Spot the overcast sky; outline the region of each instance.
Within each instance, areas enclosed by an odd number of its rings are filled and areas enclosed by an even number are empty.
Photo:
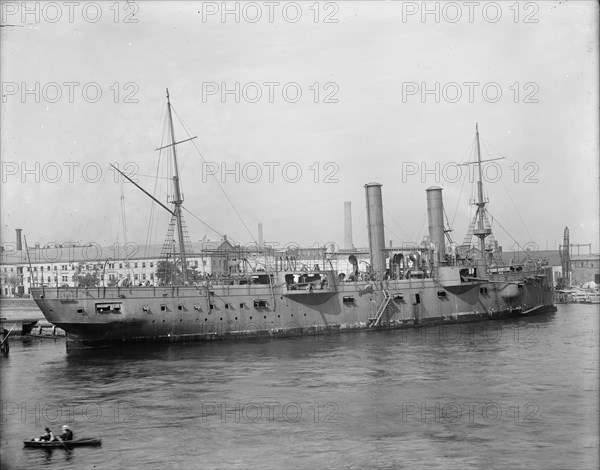
[[[178,147],[185,208],[239,244],[253,241],[228,199],[256,238],[258,222],[264,223],[264,240],[282,245],[293,241],[304,246],[343,241],[343,201],[352,201],[354,245],[367,246],[364,184],[373,181],[383,184],[386,238],[394,243],[420,242],[427,231],[425,188],[443,186],[444,203],[456,242],[463,239],[473,212],[471,183],[458,179],[457,170],[468,176],[468,167],[456,165],[472,159],[476,121],[480,126],[482,159],[505,158],[487,164],[486,189],[496,237],[507,251],[532,241],[552,250],[562,243],[563,228],[569,226],[572,243],[591,243],[598,253],[598,135],[598,7],[596,2],[406,2],[180,2],[142,1],[129,3],[30,3],[26,15],[20,2],[3,2],[1,35],[2,129],[1,242],[14,242],[14,228],[22,228],[30,244],[73,241],[105,245],[146,242],[152,205],[154,209],[151,242],[162,243],[170,217],[131,184],[118,183],[108,164],[116,163],[164,200],[166,180],[155,180],[166,103],[165,90],[168,86],[174,110],[191,131],[202,157],[189,142]],[[184,213],[192,241],[219,237],[188,213]],[[175,118],[176,139],[189,138]],[[223,193],[209,172],[222,182]]]

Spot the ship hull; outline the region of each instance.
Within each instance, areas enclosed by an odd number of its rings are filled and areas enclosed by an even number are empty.
[[[190,287],[32,288],[34,298],[47,320],[66,331],[68,350],[111,346],[142,342],[175,342],[224,340],[237,341],[253,338],[270,338],[336,334],[349,331],[410,328],[427,325],[481,321],[538,314],[555,311],[549,273],[543,269],[532,275],[496,275],[485,281],[465,282],[458,278],[443,282],[432,278],[332,283],[318,290],[290,290],[286,283]],[[329,279],[336,279],[333,272]]]

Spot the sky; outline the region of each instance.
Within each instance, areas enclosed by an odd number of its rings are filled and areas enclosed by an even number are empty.
[[[96,243],[101,245],[163,243],[170,215],[109,168],[115,164],[163,201],[170,192],[165,151],[156,151],[164,142],[167,87],[174,112],[175,140],[197,138],[177,146],[186,222],[191,240],[227,238],[244,245],[257,238],[257,225],[263,223],[265,241],[278,246],[344,244],[344,201],[352,202],[353,242],[356,247],[367,247],[365,183],[382,183],[386,239],[394,244],[420,242],[427,233],[426,188],[443,187],[444,205],[454,240],[461,243],[473,215],[474,179],[466,163],[474,158],[475,126],[478,122],[482,160],[500,159],[485,163],[484,182],[495,236],[506,252],[532,243],[540,249],[557,249],[568,225],[572,243],[591,244],[593,252],[599,252],[598,7],[596,1],[490,2],[183,2],[141,1],[133,2],[2,2],[0,61],[2,96],[0,151],[2,169],[0,238],[4,245],[15,242],[14,228],[22,228],[30,245],[67,242]]]

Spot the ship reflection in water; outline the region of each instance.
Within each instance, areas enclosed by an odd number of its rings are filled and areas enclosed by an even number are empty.
[[[174,468],[518,468],[598,468],[598,313],[595,305],[561,304],[557,312],[518,320],[426,327],[401,331],[362,332],[324,337],[293,338],[274,341],[253,339],[237,342],[166,344],[120,349],[90,350],[74,356],[65,354],[64,340],[13,342],[9,358],[2,358],[2,468]],[[57,431],[66,421],[78,436],[101,436],[103,447],[50,451],[23,449],[22,438],[38,435],[46,425]]]

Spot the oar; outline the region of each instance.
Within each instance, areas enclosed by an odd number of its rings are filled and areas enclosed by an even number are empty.
[[[58,440],[67,451],[71,452],[71,449],[68,447],[66,445],[62,439],[61,441],[60,437]]]
[[[13,325],[13,326],[8,332],[5,337],[5,339],[4,337],[0,343],[0,346],[7,340],[9,336],[12,331],[16,326],[17,325]]]

